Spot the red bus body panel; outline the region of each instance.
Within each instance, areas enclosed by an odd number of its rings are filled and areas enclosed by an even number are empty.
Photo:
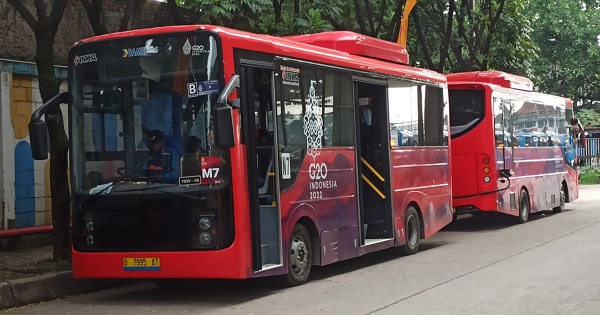
[[[283,265],[256,273],[252,267],[252,253],[246,148],[241,142],[239,114],[237,109],[233,112],[235,145],[231,150],[232,179],[235,239],[230,248],[202,251],[162,252],[121,252],[101,253],[72,251],[74,278],[248,278],[287,273],[288,255],[283,254]],[[354,148],[324,148],[316,160],[306,154],[300,172],[293,186],[280,192],[281,230],[282,244],[288,244],[291,232],[298,219],[307,218],[313,222],[320,234],[320,243],[330,255],[322,255],[320,265],[361,255],[372,250],[361,248],[359,227],[357,195],[356,152]],[[288,39],[250,33],[216,26],[200,25],[196,26],[176,26],[130,31],[99,36],[84,40],[79,43],[170,33],[189,32],[199,30],[212,31],[222,38],[222,47],[226,82],[235,71],[234,49],[244,49],[313,61],[341,67],[390,75],[443,85],[446,81],[445,76],[431,71],[353,55],[348,53],[314,46]],[[409,203],[415,203],[423,212],[425,238],[431,235],[453,220],[450,199],[451,187],[448,148],[416,148],[409,150],[392,150],[392,167],[395,233],[395,241],[383,243],[378,248],[404,245],[404,212]],[[319,184],[323,193],[323,199],[311,200],[310,166],[312,162],[325,163],[329,166],[327,180]],[[123,258],[161,258],[161,267],[159,271],[124,271]]]
[[[451,192],[451,172],[448,154],[448,148],[422,148],[417,147],[409,149],[400,149],[392,150],[392,180],[395,227],[401,233],[396,233],[396,239],[399,244],[405,244],[404,231],[404,219],[405,209],[412,203],[416,204],[422,212],[422,218],[423,230],[426,238],[438,231],[452,221]]]

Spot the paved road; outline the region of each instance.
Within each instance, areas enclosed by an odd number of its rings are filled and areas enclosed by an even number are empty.
[[[195,281],[176,288],[156,287],[153,283],[143,282],[91,294],[10,310],[9,314],[245,314],[458,314],[598,314],[600,309],[600,186],[581,186],[579,200],[567,206],[567,212],[556,214],[532,215],[531,221],[524,225],[513,225],[503,220],[467,217],[459,220],[424,243],[419,254],[408,257],[398,257],[394,251],[386,251],[321,268],[316,268],[309,283],[299,287],[282,289],[271,279],[259,279],[240,281]]]

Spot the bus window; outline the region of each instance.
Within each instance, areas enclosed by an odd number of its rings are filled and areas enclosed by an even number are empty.
[[[280,83],[283,99],[277,102],[277,123],[279,128],[278,141],[281,146],[281,152],[290,154],[291,170],[291,177],[281,181],[281,189],[288,187],[294,182],[305,154],[319,154],[315,152],[307,152],[306,147],[316,147],[321,148],[343,146],[354,146],[354,114],[352,86],[351,76],[345,73],[308,65],[294,65],[290,67],[300,68],[301,78],[298,86]],[[316,129],[309,133],[305,126],[308,119],[315,123],[310,126]]]
[[[449,93],[450,103],[453,104],[450,108],[450,129],[451,137],[459,137],[475,127],[484,117],[484,96],[485,92],[482,90],[476,90],[470,89],[468,90],[450,90]]]

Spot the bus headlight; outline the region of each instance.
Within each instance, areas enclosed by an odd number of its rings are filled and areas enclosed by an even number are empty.
[[[92,220],[88,221],[87,220],[86,227],[87,232],[92,233],[93,233],[94,229],[94,224]]]
[[[199,236],[199,238],[200,244],[204,245],[208,245],[210,244],[212,239],[211,235],[207,232],[202,232]]]
[[[206,217],[202,217],[199,221],[199,228],[204,231],[208,230],[211,226],[211,221],[210,219]]]
[[[489,176],[485,176],[483,179],[485,183],[489,183],[490,181],[490,177]]]
[[[86,239],[86,242],[88,246],[94,246],[94,237],[93,235],[89,235]]]

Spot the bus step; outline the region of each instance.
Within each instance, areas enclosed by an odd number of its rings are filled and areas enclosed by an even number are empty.
[[[370,226],[369,227],[366,234],[366,238],[369,239],[389,238],[389,234],[387,230],[385,229],[375,229]]]

